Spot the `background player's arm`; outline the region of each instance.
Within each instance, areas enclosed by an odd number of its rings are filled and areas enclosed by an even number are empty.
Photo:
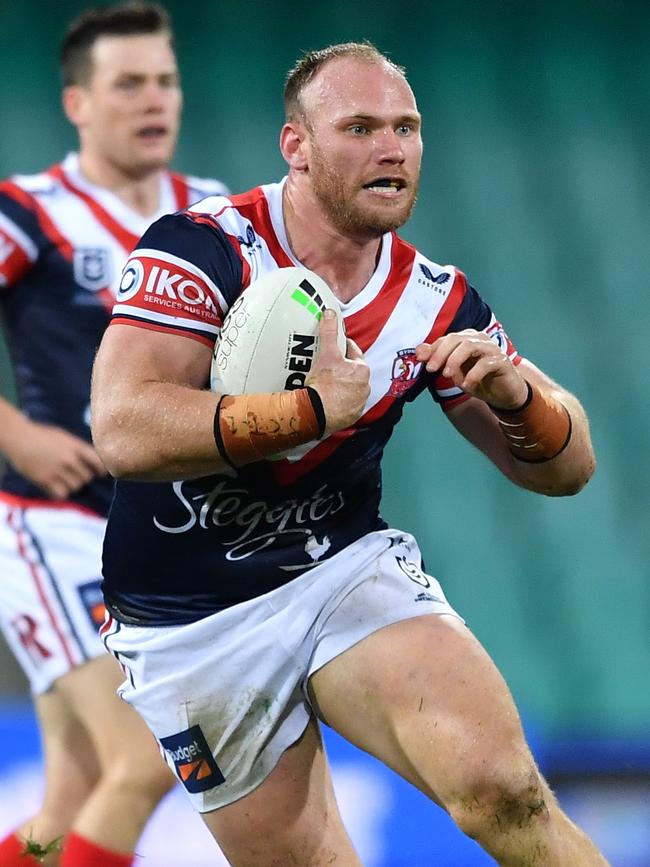
[[[208,345],[181,336],[114,323],[105,333],[94,366],[92,390],[92,426],[94,442],[109,471],[117,478],[166,481],[193,478],[231,470],[217,449],[214,435],[214,420],[220,395],[205,389],[209,378],[212,353]],[[348,359],[341,354],[336,344],[337,319],[324,317],[321,323],[321,350],[310,375],[309,384],[318,391],[323,404],[328,432],[346,427],[359,417],[368,394],[368,370],[357,348],[349,345]]]
[[[555,382],[525,358],[515,367],[501,349],[483,333],[469,330],[447,335],[432,344],[422,344],[418,349],[418,356],[430,371],[445,370],[445,374],[472,397],[450,411],[447,416],[460,433],[487,456],[514,483],[529,490],[552,496],[574,495],[587,483],[596,466],[586,414],[576,397]],[[555,457],[542,463],[527,463],[514,457],[497,419],[489,405],[511,410],[522,405],[527,395],[527,382],[536,386],[566,407],[571,418],[571,433],[568,445]]]
[[[55,499],[65,499],[97,476],[105,475],[106,471],[100,459],[92,446],[82,439],[57,426],[35,422],[4,398],[0,397],[0,451],[15,468],[19,472]]]

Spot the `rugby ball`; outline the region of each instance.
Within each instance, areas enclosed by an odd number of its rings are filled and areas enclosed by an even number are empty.
[[[210,385],[213,391],[229,394],[237,394],[282,391],[303,387],[320,347],[319,324],[325,308],[333,308],[338,314],[338,345],[344,355],[346,350],[346,340],[339,302],[324,280],[310,270],[300,267],[288,267],[269,272],[251,283],[234,302],[225,319],[214,348],[211,368]]]

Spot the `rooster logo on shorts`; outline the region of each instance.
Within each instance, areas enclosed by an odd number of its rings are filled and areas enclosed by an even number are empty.
[[[399,397],[405,394],[408,389],[416,382],[422,365],[417,359],[415,353],[415,348],[407,348],[399,350],[393,362],[391,376],[392,382],[388,394],[391,396]]]

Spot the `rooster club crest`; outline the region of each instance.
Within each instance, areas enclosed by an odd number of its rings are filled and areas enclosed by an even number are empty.
[[[98,291],[106,287],[111,282],[109,251],[103,248],[93,248],[83,247],[74,250],[73,267],[75,282],[80,286],[91,291]]]
[[[415,348],[407,348],[398,351],[392,366],[391,376],[392,382],[389,391],[389,395],[398,397],[403,395],[415,382],[422,366],[421,362],[416,359]]]

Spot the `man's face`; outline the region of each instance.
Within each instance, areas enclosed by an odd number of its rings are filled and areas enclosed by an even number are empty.
[[[87,84],[78,86],[81,106],[78,125],[83,150],[132,177],[139,177],[167,165],[171,159],[177,139],[182,101],[176,62],[167,34],[145,34],[129,36],[102,36],[93,44],[91,76]]]
[[[308,130],[308,167],[313,191],[338,230],[356,237],[377,237],[402,225],[409,217],[416,199],[422,153],[420,118],[412,91],[403,76],[382,63],[372,63],[344,56],[328,62],[303,91],[303,100]]]

